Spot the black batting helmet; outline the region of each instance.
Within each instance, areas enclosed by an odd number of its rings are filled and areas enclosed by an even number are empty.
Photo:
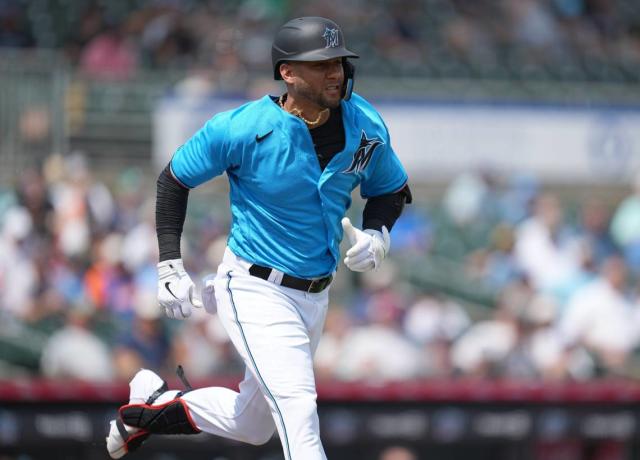
[[[346,48],[342,31],[336,23],[328,19],[320,17],[302,17],[291,20],[282,26],[276,34],[272,47],[272,61],[274,72],[274,77],[277,81],[282,79],[279,70],[280,64],[286,61],[318,61],[327,60],[339,57],[348,58],[358,58],[359,56]]]

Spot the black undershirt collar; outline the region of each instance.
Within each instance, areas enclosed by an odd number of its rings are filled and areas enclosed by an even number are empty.
[[[321,170],[324,170],[333,157],[344,149],[345,143],[345,135],[341,105],[335,109],[331,109],[328,120],[320,126],[309,130],[314,146]],[[277,104],[278,99],[272,96],[272,100]]]

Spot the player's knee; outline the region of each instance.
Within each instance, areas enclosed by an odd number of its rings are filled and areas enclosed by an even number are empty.
[[[253,431],[246,434],[245,442],[257,446],[265,444],[272,438],[275,432],[275,427],[272,423],[268,425],[264,425]]]
[[[273,436],[276,429],[269,405],[265,404],[256,406],[244,412],[238,422],[243,427],[242,431],[245,437],[244,441],[253,445],[261,445],[267,443]]]

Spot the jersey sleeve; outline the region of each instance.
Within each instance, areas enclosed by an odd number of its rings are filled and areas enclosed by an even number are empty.
[[[361,185],[361,196],[366,199],[367,198],[395,192],[400,190],[406,184],[408,177],[404,168],[396,154],[391,146],[388,133],[386,133],[384,144],[377,147],[378,152],[374,156],[371,173],[366,176]]]
[[[227,137],[229,132],[229,119],[224,113],[218,115],[211,119],[174,153],[170,164],[173,176],[181,183],[189,188],[193,188],[221,174],[233,164],[231,151]]]

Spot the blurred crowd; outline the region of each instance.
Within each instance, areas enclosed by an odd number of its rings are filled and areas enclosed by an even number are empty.
[[[469,376],[561,380],[640,375],[640,285],[640,180],[626,196],[606,201],[589,194],[563,198],[527,176],[502,177],[469,172],[454,179],[439,198],[417,199],[392,231],[393,256],[379,271],[359,277],[340,269],[316,362],[319,378],[347,380],[366,379],[378,380]],[[316,14],[333,18],[342,26],[352,48],[364,57],[358,68],[366,73],[441,77],[538,78],[637,82],[640,77],[640,4],[634,0],[465,0],[323,1],[120,0],[30,2],[26,0],[0,0],[0,47],[61,49],[74,67],[93,79],[126,80],[147,69],[185,72],[242,85],[256,72],[269,76],[271,39],[278,26],[291,17]],[[97,380],[127,379],[141,366],[169,372],[180,362],[194,378],[238,374],[243,369],[216,317],[198,311],[185,323],[165,321],[156,302],[156,248],[154,224],[154,178],[149,172],[128,167],[109,182],[96,176],[82,154],[54,155],[15,179],[15,187],[0,190],[0,375],[31,374]],[[198,277],[214,271],[225,245],[227,222],[224,194],[192,197],[183,253],[190,271]]]
[[[434,277],[423,276],[422,289],[399,288],[401,279],[385,270],[393,270],[393,264],[363,278],[364,283],[352,304],[330,310],[327,322],[327,336],[318,349],[318,373],[337,379],[409,379],[419,377],[465,377],[560,380],[583,380],[605,377],[638,377],[640,342],[640,252],[640,181],[629,195],[609,202],[581,193],[570,202],[563,202],[558,194],[544,189],[533,177],[521,176],[502,178],[486,174],[463,173],[449,184],[442,198],[423,215],[419,225],[411,215],[425,210],[412,208],[399,222],[393,240],[396,265],[413,264],[402,273],[418,272],[427,264],[451,279],[437,287],[425,288]],[[490,308],[479,313],[469,302],[468,286],[491,294],[488,302],[479,295],[474,300]],[[416,230],[422,236],[413,239]]]
[[[316,0],[302,2],[291,0],[246,0],[231,2],[220,0],[118,0],[32,2],[25,0],[0,0],[0,47],[33,47],[62,49],[72,63],[92,77],[126,79],[142,68],[204,71],[214,73],[216,78],[243,79],[256,69],[262,73],[270,69],[270,43],[277,27],[290,18],[303,15],[319,15],[333,18],[343,27],[351,47],[364,57],[359,64],[364,71],[379,74],[443,77],[466,76],[500,78],[519,77],[579,80],[638,81],[640,62],[640,5],[634,0],[424,0],[363,1]]]
[[[528,177],[465,173],[451,181],[441,194],[416,199],[392,230],[392,256],[379,270],[361,276],[339,268],[323,337],[317,353],[317,377],[323,379],[384,381],[401,379],[470,377],[567,380],[637,376],[640,345],[640,180],[628,193],[608,202],[584,193],[567,200]],[[0,375],[11,376],[21,374],[100,381],[129,378],[142,366],[169,373],[179,362],[193,378],[240,374],[242,366],[216,316],[198,310],[188,322],[169,321],[156,304],[156,273],[157,251],[154,224],[154,176],[136,169],[125,169],[110,181],[95,176],[81,153],[64,156],[52,155],[40,166],[16,177],[16,187],[0,189]],[[228,224],[224,192],[192,195],[183,244],[185,263],[196,279],[215,270],[225,246]],[[428,268],[440,276],[416,282],[407,273],[419,274]],[[35,362],[23,359],[27,352],[35,354]],[[488,296],[468,296],[472,292],[486,292]],[[439,278],[440,287],[428,283]]]

